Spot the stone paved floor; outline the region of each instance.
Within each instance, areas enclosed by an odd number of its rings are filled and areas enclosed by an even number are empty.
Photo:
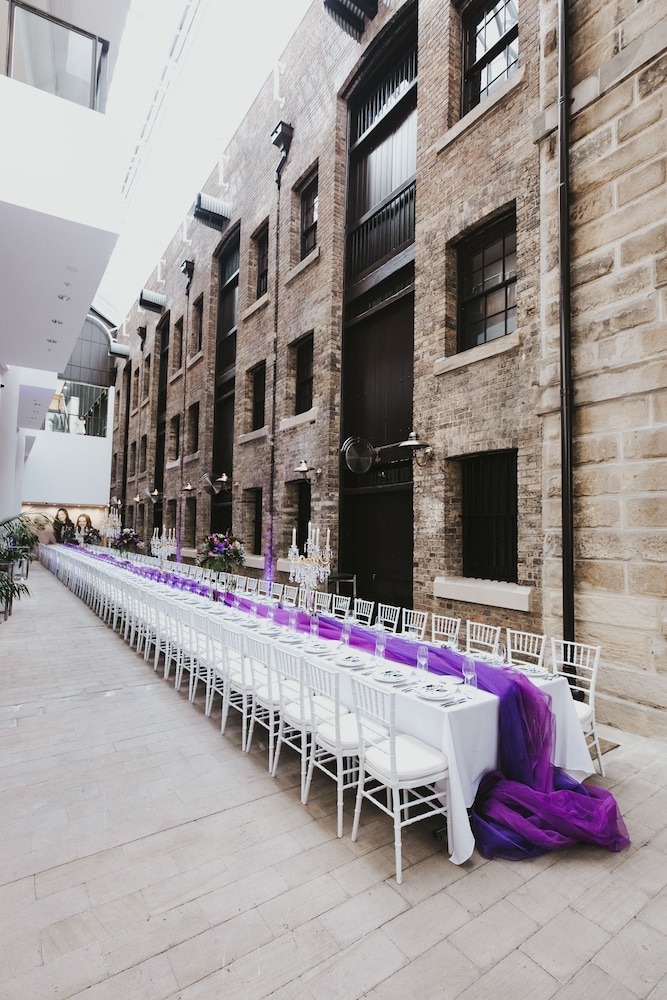
[[[487,862],[477,854],[463,867],[452,866],[426,822],[405,833],[405,881],[398,887],[393,877],[392,835],[386,817],[364,811],[358,844],[349,841],[352,803],[348,801],[344,839],[335,838],[335,786],[323,777],[315,783],[307,809],[299,804],[297,759],[286,750],[275,781],[267,774],[265,749],[256,740],[250,755],[241,754],[236,720],[221,738],[218,710],[207,720],[200,700],[193,706],[47,571],[34,563],[28,580],[32,596],[17,603],[9,621],[0,624],[0,876],[0,996],[5,1000],[84,997],[88,1000],[203,1000],[245,998],[348,1000],[355,998],[489,998],[585,1000],[667,997],[667,746],[662,742],[606,729],[603,734],[621,745],[604,756],[609,776],[603,782],[617,797],[632,837],[632,847],[617,856],[586,846],[526,863]]]

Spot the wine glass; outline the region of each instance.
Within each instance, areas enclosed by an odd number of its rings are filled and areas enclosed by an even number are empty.
[[[291,632],[296,633],[297,629],[297,614],[295,610],[291,610],[289,614],[289,628]]]
[[[500,641],[497,646],[496,653],[496,660],[500,665],[505,665],[506,659],[506,645]]]
[[[349,646],[351,630],[351,626],[349,621],[345,620],[342,625],[340,637],[340,643],[344,653]]]
[[[378,660],[383,660],[385,655],[386,643],[386,635],[383,627],[377,630],[375,646],[375,658]]]
[[[471,656],[466,655],[463,658],[462,668],[464,683],[467,689],[467,698],[473,698],[472,689],[477,688],[477,679],[475,661]]]
[[[311,618],[310,625],[310,636],[312,640],[317,640],[319,635],[319,623],[317,615],[313,614]]]
[[[418,645],[417,658],[417,667],[420,672],[422,672],[422,676],[428,675],[428,647],[423,644]]]

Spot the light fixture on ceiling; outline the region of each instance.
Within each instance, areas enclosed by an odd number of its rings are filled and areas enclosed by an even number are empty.
[[[312,481],[317,479],[321,476],[322,472],[321,468],[316,468],[308,464],[306,460],[302,460],[294,470],[294,472],[299,473],[305,479]]]

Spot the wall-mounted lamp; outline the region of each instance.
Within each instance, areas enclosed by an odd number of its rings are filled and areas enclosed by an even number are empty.
[[[186,295],[188,295],[194,271],[195,264],[193,260],[186,259],[181,263],[180,270],[187,277],[186,290]]]
[[[149,499],[152,504],[156,504],[160,497],[160,493],[156,487],[153,491],[145,490],[144,495]]]
[[[111,498],[110,502],[110,506],[115,506],[119,508],[123,506],[123,500],[115,496]]]
[[[413,458],[417,464],[421,467],[425,466],[433,457],[433,448],[428,443],[421,440],[415,431],[411,431],[407,439],[399,443],[398,447],[411,449],[413,453]]]
[[[213,479],[213,474],[206,473],[202,476],[200,481],[204,484],[204,488],[207,493],[212,496],[218,495],[221,491],[226,492],[232,490],[232,484],[227,474],[223,472],[219,477]]]
[[[143,497],[139,494],[138,494],[133,497],[133,501],[136,503],[139,503],[143,502]]]
[[[195,491],[195,487],[188,481],[182,489],[182,492],[189,493],[193,493],[191,492]]]
[[[321,468],[315,468],[309,465],[306,460],[302,460],[294,470],[294,472],[301,474],[303,478],[311,481],[319,479],[322,473]]]
[[[373,465],[379,463],[382,451],[399,448],[412,450],[412,456],[419,466],[424,466],[433,456],[433,448],[426,442],[421,440],[415,431],[411,431],[406,439],[381,446],[375,447],[367,440],[358,436],[350,436],[342,445],[340,451],[349,470],[358,474],[365,474]]]
[[[293,136],[293,126],[281,120],[274,129],[271,135],[271,142],[281,151],[281,158],[275,173],[275,179],[279,190],[280,189],[281,175],[287,159]]]

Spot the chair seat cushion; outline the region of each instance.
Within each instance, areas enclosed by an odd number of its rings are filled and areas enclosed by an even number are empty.
[[[257,702],[263,705],[278,709],[280,702],[278,693],[273,687],[270,692],[268,685],[259,685],[254,689],[255,693],[255,698]]]
[[[235,689],[241,691],[249,691],[253,688],[250,680],[240,673],[232,670],[229,675],[230,685]]]
[[[303,725],[310,728],[332,719],[335,714],[335,702],[323,696],[317,696],[314,700],[314,721],[309,700],[302,708],[299,701],[289,702],[285,705],[283,713],[285,719],[290,725],[299,726]]]
[[[357,720],[355,713],[348,712],[340,717],[339,733],[340,739],[339,747],[343,752],[351,754],[358,754],[360,741]],[[337,749],[335,721],[324,721],[317,729],[316,742],[333,752]],[[379,727],[373,727],[378,738],[383,738],[388,735],[386,730]],[[366,728],[370,728],[367,723]]]
[[[593,722],[593,711],[587,702],[574,701],[575,709],[580,723],[583,728],[587,728]]]
[[[411,781],[421,779],[427,781],[448,770],[448,759],[443,753],[409,734],[397,734],[395,742],[396,748],[396,768],[398,781]],[[368,769],[381,780],[391,781],[391,772],[389,750],[389,740],[368,749],[366,753],[366,764]]]

